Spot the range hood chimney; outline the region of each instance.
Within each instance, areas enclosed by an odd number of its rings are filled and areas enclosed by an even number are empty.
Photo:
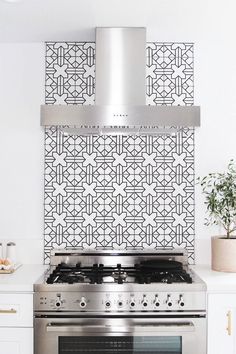
[[[146,94],[145,90],[146,80],[146,28],[96,28],[96,78],[95,83],[96,87],[95,94],[95,105],[112,105],[119,106],[126,105],[131,106],[146,105]]]
[[[70,134],[107,134],[111,135],[115,134],[168,134],[174,127],[178,130],[184,127],[193,127],[200,126],[200,107],[196,106],[146,106],[146,29],[137,27],[111,28],[96,28],[96,54],[95,105],[45,105],[41,106],[41,126],[60,126],[62,130]]]

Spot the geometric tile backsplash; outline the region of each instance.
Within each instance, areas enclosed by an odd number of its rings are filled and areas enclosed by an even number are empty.
[[[105,249],[153,249],[179,247],[188,249],[190,263],[194,263],[194,129],[186,129],[172,136],[65,136],[56,126],[45,129],[45,263],[49,262],[50,249],[55,248]],[[51,42],[46,44],[46,104],[94,104],[95,56],[95,43]],[[147,43],[147,78],[146,82],[147,104],[158,105],[193,105],[193,43]]]

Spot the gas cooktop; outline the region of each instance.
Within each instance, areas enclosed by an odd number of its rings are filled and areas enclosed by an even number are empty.
[[[59,263],[46,280],[46,284],[65,283],[69,284],[80,283],[100,284],[107,283],[118,283],[116,284],[131,283],[145,284],[156,283],[165,283],[169,284],[174,283],[192,283],[192,277],[183,267],[182,263],[180,262],[169,260],[154,260],[150,261],[144,261],[134,265],[135,266],[122,266],[122,264],[118,264],[115,266],[106,266],[103,264],[94,264],[91,266],[84,266],[80,263],[74,265],[63,263]]]

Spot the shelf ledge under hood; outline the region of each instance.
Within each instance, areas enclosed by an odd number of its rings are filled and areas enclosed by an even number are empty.
[[[144,126],[147,127],[163,127],[172,127],[172,126],[181,128],[188,127],[200,127],[200,106],[119,106],[67,105],[41,105],[41,126],[67,126],[75,128],[85,127],[118,127],[122,126],[129,127],[135,127],[139,129]]]

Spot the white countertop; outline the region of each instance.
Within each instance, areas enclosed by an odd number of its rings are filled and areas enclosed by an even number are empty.
[[[49,266],[41,265],[34,265],[28,264],[30,265],[23,265],[18,268],[14,273],[8,274],[0,274],[0,292],[33,292],[33,284],[37,281],[47,268]]]
[[[236,293],[236,273],[230,273],[213,271],[210,266],[198,265],[196,265],[191,267],[207,285],[207,289],[208,293]]]

